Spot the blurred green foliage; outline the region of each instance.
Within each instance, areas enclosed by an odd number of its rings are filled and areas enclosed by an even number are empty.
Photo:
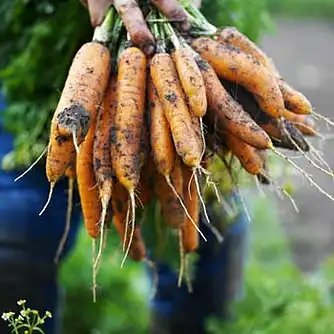
[[[79,1],[53,0],[2,0],[0,4],[0,16],[2,20],[0,27],[0,80],[8,105],[3,121],[6,128],[15,135],[15,151],[6,156],[3,162],[3,168],[10,169],[30,164],[45,149],[50,120],[66,78],[67,71],[74,55],[80,45],[91,38],[92,33],[87,13]]]
[[[102,265],[97,277],[97,302],[93,304],[92,285],[92,269],[92,241],[82,229],[74,252],[66,262],[61,271],[61,280],[65,286],[63,326],[65,334],[79,333],[84,334],[103,334],[107,333],[118,334],[128,333],[145,334],[149,317],[148,298],[151,288],[146,280],[145,269],[142,263],[134,263],[129,259],[121,269],[120,265],[124,254],[119,247],[119,240],[114,230],[110,231],[108,238],[108,244],[102,259]]]
[[[330,287],[334,277],[334,259],[330,259],[311,280],[298,271],[291,259],[287,239],[278,222],[277,208],[275,202],[270,196],[262,200],[257,199],[253,200],[253,217],[255,217],[251,232],[251,250],[246,272],[246,284],[245,299],[238,303],[235,308],[238,320],[234,323],[228,324],[223,324],[213,318],[209,323],[210,333],[215,334],[225,333],[234,334],[244,333],[251,334],[325,334],[330,332],[334,327],[334,295]]]
[[[278,220],[278,205],[271,195],[261,198],[245,193],[246,198],[253,217],[246,274],[245,298],[236,305],[235,310],[238,319],[235,323],[223,324],[215,319],[210,319],[208,323],[209,333],[216,334],[282,334],[328,334],[334,327],[334,295],[330,288],[331,283],[334,279],[334,258],[328,260],[319,273],[311,280],[299,272],[292,261],[287,239]],[[65,333],[101,334],[108,333],[125,334],[131,332],[138,334],[146,333],[149,320],[148,298],[150,287],[147,282],[143,265],[128,261],[124,268],[120,269],[121,257],[117,238],[111,230],[106,252],[103,258],[103,264],[98,276],[98,302],[93,305],[91,286],[92,279],[90,270],[91,264],[91,241],[84,232],[80,236],[78,244],[74,252],[63,266],[61,279],[66,290],[64,323]]]
[[[202,13],[208,18],[210,22],[218,27],[230,25],[235,26],[250,38],[255,41],[259,39],[263,33],[272,29],[273,25],[268,11],[267,0],[254,0],[250,2],[242,0],[202,0]]]
[[[290,16],[294,18],[305,17],[316,18],[314,17],[332,19],[334,15],[334,0],[268,0],[268,7],[271,13],[278,14],[286,16]]]

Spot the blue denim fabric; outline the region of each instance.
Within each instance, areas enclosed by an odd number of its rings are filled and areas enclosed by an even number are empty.
[[[42,313],[47,309],[55,316],[46,322],[45,332],[49,334],[57,333],[58,291],[57,275],[58,269],[54,262],[54,256],[64,229],[67,205],[67,190],[68,184],[66,180],[60,181],[56,186],[50,206],[40,218],[38,214],[47,199],[49,187],[43,166],[36,166],[28,175],[14,183],[13,179],[23,171],[18,171],[7,173],[0,169],[0,270],[1,274],[0,281],[0,313],[17,309],[15,304],[18,299],[26,299],[29,307],[38,309]],[[64,251],[62,259],[68,254],[75,242],[81,214],[78,197],[76,193],[74,203],[70,233]],[[0,122],[0,159],[11,150],[13,143],[13,137],[4,131]],[[8,330],[4,322],[0,320],[0,333],[6,333]],[[4,103],[0,100],[0,110],[4,107]]]
[[[192,329],[198,330],[200,334],[204,329],[204,323],[208,315],[215,315],[224,319],[232,303],[242,294],[243,272],[247,242],[247,227],[248,223],[245,215],[242,211],[235,219],[236,220],[228,225],[224,233],[224,242],[219,245],[215,237],[202,219],[206,219],[201,215],[200,220],[200,228],[207,238],[208,242],[201,240],[198,252],[198,259],[196,262],[193,283],[193,293],[189,294],[185,285],[180,288],[177,287],[178,274],[165,263],[156,263],[159,277],[157,292],[154,299],[151,303],[153,313],[165,318],[171,319],[169,321],[183,323],[187,321]],[[238,198],[233,194],[236,203],[239,203]],[[223,220],[223,209],[221,218]]]

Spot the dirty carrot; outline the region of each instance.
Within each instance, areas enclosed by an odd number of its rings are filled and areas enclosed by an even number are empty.
[[[280,117],[284,108],[284,100],[276,79],[274,75],[268,70],[254,57],[242,51],[238,48],[230,45],[220,43],[209,38],[202,38],[195,39],[191,46],[201,55],[201,57],[208,61],[220,78],[235,82],[243,86],[253,93],[262,109],[274,117]]]
[[[247,143],[255,147],[263,149],[268,148],[271,144],[270,138],[267,135],[252,119],[243,109],[240,104],[237,103],[225,89],[211,66],[206,61],[201,61],[199,64],[205,84],[208,104],[208,115],[218,121],[222,127],[226,129]]]
[[[184,195],[184,201],[186,206],[189,213],[192,218],[193,222],[187,217],[183,227],[182,228],[182,242],[185,253],[189,253],[194,251],[198,248],[199,244],[199,234],[193,223],[194,222],[198,227],[199,219],[199,214],[200,208],[198,195],[195,183],[192,179],[192,170],[188,166],[184,165],[182,167],[183,183],[184,187],[183,191]],[[190,182],[190,187],[188,186]]]
[[[96,115],[93,121],[85,140],[82,144],[76,159],[76,172],[81,204],[85,227],[89,235],[93,238],[97,238],[100,233],[100,228],[99,224],[101,211],[101,205],[98,188],[95,177],[93,159],[94,137],[96,122]]]
[[[257,152],[256,148],[249,145],[230,133],[226,131],[224,138],[225,138],[225,142],[227,146],[231,151],[238,159],[245,170],[249,173],[255,175],[259,174],[263,168],[263,161]]]
[[[198,117],[202,117],[206,112],[207,108],[207,104],[205,87],[203,78],[196,62],[193,56],[188,49],[182,47],[175,50],[173,54],[173,58],[179,77],[181,83],[186,96],[187,101],[191,111]]]
[[[201,159],[201,148],[192,126],[192,121],[184,96],[175,66],[171,57],[166,53],[158,53],[153,57],[150,68],[152,80],[157,90],[159,98],[164,110],[168,122],[170,127],[177,153],[188,166],[195,167],[199,166]]]
[[[113,165],[118,180],[128,191],[130,196],[132,224],[134,229],[135,219],[135,190],[139,183],[140,175],[142,164],[142,151],[141,146],[143,142],[144,109],[145,105],[146,77],[147,61],[144,53],[139,49],[135,47],[131,47],[124,50],[119,57],[118,65],[117,86],[117,109],[115,119],[115,139],[116,155],[113,159]],[[131,239],[130,239],[128,247],[130,247]]]
[[[46,171],[47,177],[50,183],[56,183],[59,178],[63,176],[68,166],[73,159],[75,147],[78,147],[84,139],[89,129],[92,119],[96,114],[109,80],[110,64],[110,54],[108,49],[99,43],[94,42],[90,42],[83,45],[79,50],[75,56],[69,71],[67,79],[51,123],[50,139],[48,149],[46,165]]]

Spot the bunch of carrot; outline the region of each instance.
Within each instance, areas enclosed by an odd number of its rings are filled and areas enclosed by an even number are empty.
[[[150,48],[148,57],[133,39],[126,38],[126,32],[117,13],[111,10],[102,26],[98,28],[93,41],[83,45],[75,56],[51,124],[50,139],[47,154],[46,173],[52,189],[57,181],[65,175],[77,181],[86,230],[92,238],[102,237],[110,219],[124,245],[123,249],[133,260],[140,261],[147,257],[140,224],[135,219],[137,206],[146,206],[155,198],[159,200],[164,220],[179,234],[182,253],[192,253],[198,247],[200,230],[198,224],[201,203],[205,207],[201,194],[201,180],[209,175],[207,169],[210,155],[215,154],[225,162],[229,152],[238,159],[247,172],[267,182],[273,182],[266,169],[266,152],[271,151],[283,157],[276,147],[307,152],[311,147],[304,137],[317,135],[312,116],[316,116],[309,101],[282,78],[270,59],[251,40],[234,28],[216,29],[207,23],[198,11],[191,7],[184,8],[193,26],[185,33],[154,8],[149,6],[148,24],[156,42],[154,52]],[[285,158],[289,162],[297,166],[291,159]]]

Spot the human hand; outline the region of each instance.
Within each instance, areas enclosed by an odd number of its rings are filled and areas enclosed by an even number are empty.
[[[83,4],[88,9],[92,26],[94,27],[101,25],[109,7],[113,5],[122,19],[123,22],[128,32],[133,43],[139,47],[147,54],[153,54],[155,47],[155,40],[145,21],[143,14],[140,9],[136,0],[80,0]],[[162,13],[170,20],[178,23],[180,30],[186,31],[190,29],[190,23],[186,12],[177,0],[150,0],[159,10]]]

